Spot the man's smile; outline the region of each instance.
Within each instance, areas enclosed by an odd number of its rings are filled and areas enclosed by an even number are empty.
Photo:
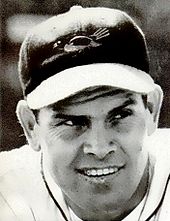
[[[90,178],[97,177],[95,178],[100,177],[104,177],[118,173],[121,169],[123,169],[125,165],[122,164],[122,165],[102,167],[100,168],[93,167],[89,168],[84,168],[76,170],[79,172],[79,173],[88,177],[92,177]]]

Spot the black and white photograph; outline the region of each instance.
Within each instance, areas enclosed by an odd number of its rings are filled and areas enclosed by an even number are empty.
[[[170,221],[170,215],[170,0],[164,0],[103,0],[50,0],[1,0],[0,5],[0,64],[1,68],[0,77],[0,174],[0,221]]]

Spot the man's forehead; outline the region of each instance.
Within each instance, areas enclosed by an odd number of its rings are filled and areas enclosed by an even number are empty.
[[[71,106],[76,105],[83,104],[88,102],[97,100],[98,98],[113,97],[113,99],[117,99],[115,98],[121,99],[122,97],[122,102],[126,99],[133,99],[135,102],[135,100],[137,93],[131,92],[127,90],[123,90],[119,88],[116,88],[108,86],[104,86],[100,87],[91,87],[84,90],[63,100],[60,101],[48,106],[48,108],[54,111],[61,112],[67,109]]]

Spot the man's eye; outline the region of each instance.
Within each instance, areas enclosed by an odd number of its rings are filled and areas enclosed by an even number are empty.
[[[69,126],[72,127],[76,126],[77,127],[82,127],[89,126],[89,120],[82,117],[75,117],[77,118],[69,119],[65,120],[59,123],[58,126],[63,125]]]
[[[66,120],[63,124],[65,125],[72,126],[74,125],[73,121],[69,120],[67,122]]]
[[[67,120],[62,123],[63,125],[72,126],[83,126],[82,123],[82,122],[75,120]]]
[[[123,110],[114,116],[115,119],[122,119],[127,117],[131,115],[132,115],[132,110],[128,109],[127,110]]]
[[[127,117],[132,115],[133,113],[134,112],[130,109],[124,109],[126,110],[122,110],[118,112],[113,114],[110,119],[110,121],[117,122],[119,120],[121,120]]]

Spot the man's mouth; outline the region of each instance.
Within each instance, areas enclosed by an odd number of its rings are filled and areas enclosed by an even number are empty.
[[[101,177],[111,175],[116,173],[125,166],[113,166],[113,167],[97,168],[87,168],[79,169],[78,172],[86,176],[91,177]]]

